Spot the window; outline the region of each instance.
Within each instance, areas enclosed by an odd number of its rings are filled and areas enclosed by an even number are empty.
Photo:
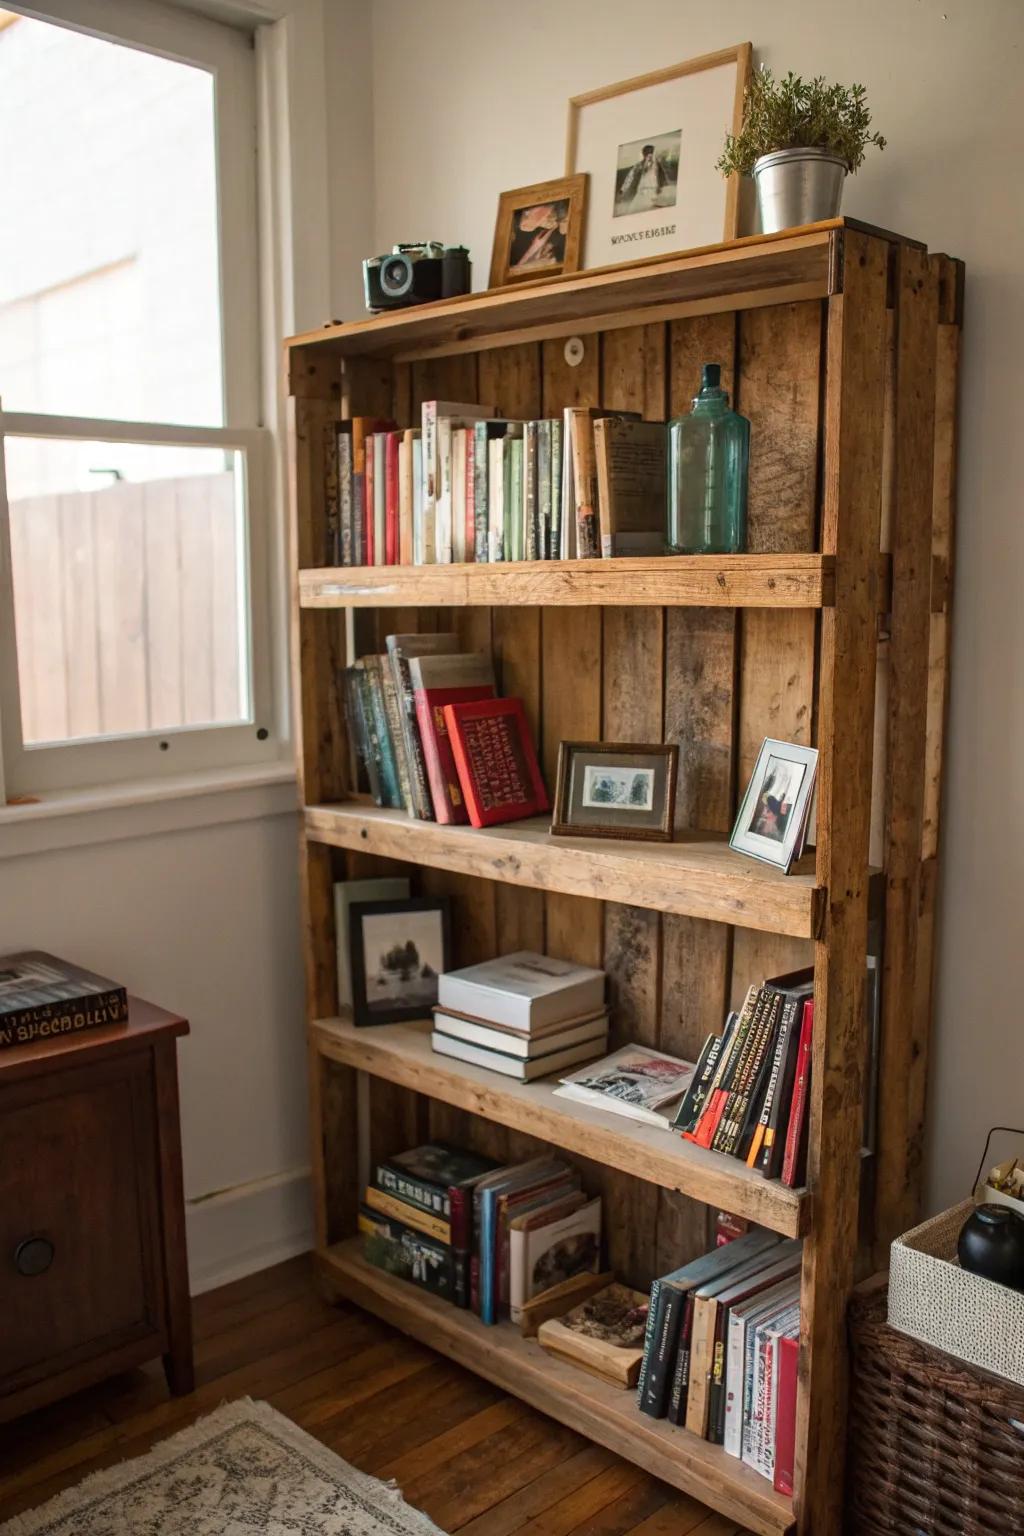
[[[281,747],[273,726],[265,564],[268,519],[265,433],[260,430],[254,69],[251,38],[203,19],[125,0],[51,0],[46,18],[0,9],[0,471],[0,717],[7,796],[274,761]]]

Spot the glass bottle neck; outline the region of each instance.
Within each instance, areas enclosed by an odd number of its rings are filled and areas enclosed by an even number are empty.
[[[692,404],[692,413],[699,415],[723,415],[729,412],[729,399],[728,392],[722,389],[704,391],[694,398]]]

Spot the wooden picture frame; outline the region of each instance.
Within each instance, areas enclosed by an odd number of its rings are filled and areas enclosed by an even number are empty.
[[[672,841],[674,833],[674,812],[679,750],[677,744],[652,744],[562,741],[559,748],[556,791],[551,831],[552,836],[593,837],[648,841]],[[626,775],[652,775],[647,782],[647,799],[642,805],[639,801],[629,804],[606,801],[607,810],[598,805],[596,791],[588,797],[586,769],[592,769],[594,778],[622,784]],[[575,758],[583,757],[585,774],[577,780]]]
[[[519,282],[574,273],[579,270],[583,223],[586,211],[587,179],[586,174],[568,174],[561,178],[505,192],[500,195],[492,254],[489,284],[494,288]],[[538,215],[535,225],[519,230],[516,220],[526,214]],[[513,251],[518,237],[525,243],[523,251]],[[539,217],[546,208],[552,213],[544,220]],[[557,217],[561,204],[565,204],[564,217]],[[551,217],[557,219],[557,226],[551,224]],[[526,237],[532,234],[532,239],[526,244]],[[549,235],[545,244],[545,227]]]
[[[436,977],[451,966],[451,934],[450,901],[447,896],[352,903],[349,909],[349,933],[352,986],[352,1018],[357,1027],[429,1018],[437,999]],[[397,968],[393,986],[386,989],[396,995],[375,999],[371,994],[385,984],[380,981],[380,975],[368,976],[366,946],[370,941],[379,951],[381,944],[399,942],[404,933],[406,941],[427,938],[434,985],[416,987],[414,976],[404,977]],[[423,915],[433,915],[437,923],[423,923]],[[409,983],[404,997],[400,991],[403,980]]]
[[[583,172],[590,176],[589,206],[584,221],[582,265],[586,269],[733,240],[738,236],[739,177],[735,174],[726,179],[714,168],[727,132],[738,133],[742,127],[744,96],[752,69],[752,44],[745,42],[571,97],[568,104],[565,175]],[[644,205],[632,209],[624,205],[626,184],[635,172],[635,200],[642,185],[649,184]],[[731,71],[719,80],[711,80],[715,72]],[[658,191],[650,190],[650,181],[659,180]]]

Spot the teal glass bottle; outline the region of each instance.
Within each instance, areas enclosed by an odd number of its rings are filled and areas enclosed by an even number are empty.
[[[666,539],[669,552],[680,554],[721,554],[745,551],[750,422],[730,407],[728,392],[721,387],[721,366],[709,363],[703,366],[700,394],[693,400],[691,413],[669,423],[667,528]]]

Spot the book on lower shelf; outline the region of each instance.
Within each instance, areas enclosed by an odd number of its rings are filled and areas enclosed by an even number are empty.
[[[120,984],[42,951],[27,951],[0,956],[0,1049],[76,1033],[87,1029],[126,1022],[128,1018],[127,990]]]
[[[566,1079],[555,1091],[557,1095],[653,1126],[668,1128],[693,1077],[694,1064],[639,1045],[628,1045]]]

